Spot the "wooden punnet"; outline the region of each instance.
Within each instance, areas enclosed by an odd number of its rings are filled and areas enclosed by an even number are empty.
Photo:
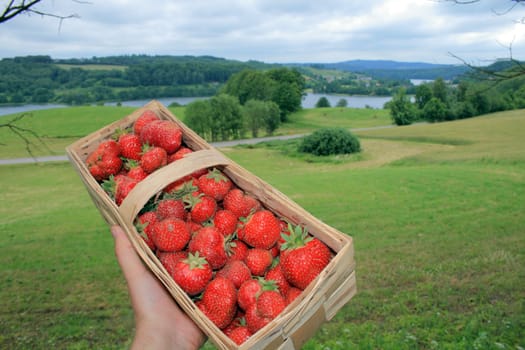
[[[323,323],[331,319],[356,293],[356,288],[354,254],[352,238],[320,221],[273,187],[235,163],[209,144],[175,117],[170,111],[157,101],[153,101],[126,117],[107,126],[75,142],[66,149],[68,157],[82,180],[96,206],[109,225],[118,224],[123,228],[140,257],[153,273],[164,285],[179,305],[207,335],[218,349],[299,349],[315,332]],[[152,197],[169,184],[200,169],[210,167],[216,167],[229,177],[237,186],[256,198],[267,208],[279,217],[287,219],[294,224],[303,226],[313,235],[329,246],[336,254],[329,264],[298,298],[283,311],[280,315],[241,346],[237,346],[200,311],[186,293],[180,289],[139,235],[133,223],[138,213],[148,201]],[[183,143],[194,151],[183,158],[158,170],[139,183],[118,207],[90,174],[85,163],[87,157],[101,141],[108,139],[116,129],[130,127],[145,109],[152,110],[163,119],[171,120],[178,124],[183,132]]]

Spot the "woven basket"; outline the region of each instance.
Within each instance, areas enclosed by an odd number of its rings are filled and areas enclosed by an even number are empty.
[[[215,345],[218,349],[299,349],[315,332],[323,323],[331,319],[356,293],[353,243],[350,237],[320,221],[273,187],[235,163],[209,144],[175,117],[170,111],[157,101],[153,101],[126,117],[107,126],[75,142],[66,149],[68,157],[82,180],[94,203],[109,225],[118,224],[123,228],[140,257],[153,273],[164,285],[179,305],[194,321]],[[294,224],[303,226],[314,236],[321,240],[336,253],[330,263],[296,300],[291,304],[275,319],[239,347],[233,342],[202,313],[184,291],[176,284],[155,255],[139,235],[133,223],[137,215],[149,199],[169,184],[200,169],[210,167],[216,167],[229,177],[237,186],[256,198],[268,209],[279,217],[285,218]],[[136,186],[118,207],[90,174],[85,163],[87,156],[94,151],[100,142],[109,138],[115,130],[130,127],[144,110],[152,110],[163,119],[171,120],[178,124],[183,133],[183,143],[194,151],[183,158],[158,170],[136,185]]]

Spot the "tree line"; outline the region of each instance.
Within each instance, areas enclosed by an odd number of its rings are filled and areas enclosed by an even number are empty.
[[[210,141],[220,141],[242,138],[247,132],[253,137],[258,137],[260,132],[264,131],[267,135],[271,135],[278,128],[280,124],[287,121],[290,114],[301,109],[301,103],[305,86],[304,78],[297,70],[282,67],[263,71],[259,70],[247,69],[232,75],[216,95],[209,99],[203,100],[197,100],[187,105],[185,111],[185,123],[201,136]]]
[[[391,100],[384,106],[389,109],[394,123],[398,125],[408,125],[420,120],[432,122],[437,122],[468,118],[494,112],[525,108],[525,76],[520,76],[516,78],[500,81],[464,79],[457,84],[449,84],[440,78],[430,83],[418,85],[413,96],[408,95],[405,89],[400,88]]]
[[[103,102],[166,97],[213,96],[232,74],[248,68],[258,69],[274,67],[255,61],[242,62],[211,57],[175,56],[157,56],[131,55],[100,58],[55,60],[48,56],[31,56],[0,59],[0,104],[47,103],[60,103],[74,105]]]

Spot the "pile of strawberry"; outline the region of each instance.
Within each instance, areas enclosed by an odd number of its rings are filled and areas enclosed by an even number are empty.
[[[168,185],[148,202],[137,216],[135,224],[137,230],[181,289],[185,291],[208,318],[237,344],[241,344],[276,317],[311,283],[332,259],[333,253],[323,242],[309,234],[303,227],[293,225],[264,207],[261,202],[238,187],[218,167],[200,170]],[[192,151],[183,144],[181,130],[174,122],[159,119],[155,113],[146,110],[136,121],[131,132],[119,134],[117,140],[104,141],[86,160],[91,173],[103,186],[119,205],[133,187],[155,170],[181,158]]]

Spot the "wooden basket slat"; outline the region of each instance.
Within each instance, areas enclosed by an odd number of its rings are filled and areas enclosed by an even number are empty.
[[[163,284],[182,308],[208,336],[218,349],[232,350],[255,349],[277,349],[286,350],[299,348],[324,322],[331,319],[341,307],[347,303],[356,292],[355,281],[353,243],[352,238],[333,228],[316,218],[278,190],[229,159],[209,144],[175,117],[158,101],[153,101],[123,118],[79,140],[67,148],[68,157],[80,176],[93,201],[109,225],[118,224],[123,227],[137,253],[152,272]],[[254,335],[242,346],[237,346],[204,315],[172,279],[155,255],[147,246],[137,232],[133,223],[135,217],[150,198],[172,182],[201,169],[215,166],[219,167],[237,186],[256,198],[268,209],[280,217],[285,218],[294,224],[304,226],[310,233],[324,242],[336,253],[331,262],[300,296],[275,319],[268,325]],[[194,151],[186,157],[159,170],[137,185],[119,207],[111,199],[89,173],[85,163],[87,157],[101,141],[110,137],[116,129],[130,127],[145,109],[153,110],[160,118],[174,121],[182,130],[184,143]]]

